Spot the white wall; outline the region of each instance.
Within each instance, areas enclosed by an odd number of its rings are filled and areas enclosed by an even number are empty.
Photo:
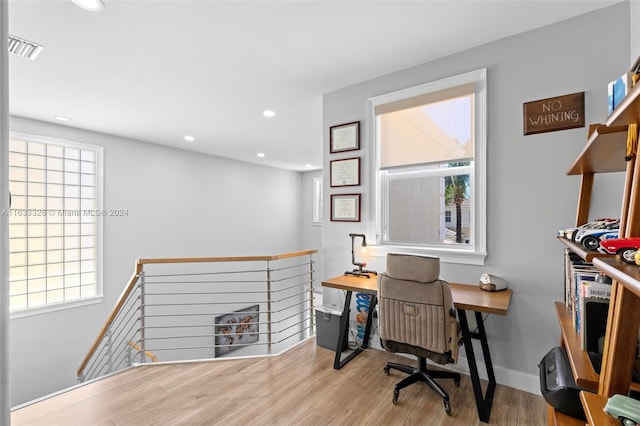
[[[487,130],[488,256],[484,267],[443,263],[441,270],[443,279],[475,285],[484,271],[505,277],[514,293],[508,317],[490,316],[486,323],[490,347],[498,382],[532,391],[539,389],[537,363],[551,347],[558,345],[560,333],[553,302],[563,299],[563,246],[555,239],[557,229],[574,225],[580,177],[566,177],[566,172],[586,143],[586,128],[523,136],[522,110],[524,102],[584,91],[586,123],[603,122],[607,116],[606,83],[629,68],[629,3],[622,3],[593,13],[505,39],[339,90],[324,96],[324,140],[328,147],[329,126],[360,120],[363,131],[363,149],[348,154],[362,156],[363,165],[369,163],[371,142],[367,133],[367,98],[481,68],[487,67],[488,126]],[[371,177],[365,167],[363,184],[349,192],[363,192],[363,223],[339,223],[326,221],[323,230],[324,278],[341,274],[349,264],[349,232],[367,232],[366,220],[371,216],[370,199]],[[596,177],[592,216],[619,216],[623,180],[620,174]],[[371,258],[368,267],[382,271],[385,267],[385,258]],[[342,299],[335,291],[324,289],[325,304]],[[324,150],[324,169],[328,170],[329,161],[338,158]],[[329,175],[325,172],[325,201],[333,192],[328,183]]]
[[[134,270],[136,258],[253,255],[267,255],[318,247],[304,246],[300,232],[302,217],[300,197],[303,174],[179,150],[142,142],[19,118],[11,118],[10,130],[104,146],[104,207],[128,209],[129,217],[106,218],[104,225],[104,303],[11,320],[10,349],[12,405],[17,405],[76,383],[75,372],[115,302]]]

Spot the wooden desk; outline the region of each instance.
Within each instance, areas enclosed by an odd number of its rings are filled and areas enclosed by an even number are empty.
[[[483,422],[488,422],[490,414],[496,383],[486,335],[482,313],[507,315],[512,293],[511,289],[495,292],[487,292],[480,289],[478,285],[469,285],[454,283],[449,283],[452,293],[453,300],[458,313],[466,355],[469,366],[479,418]],[[336,353],[334,361],[334,368],[339,369],[368,347],[372,320],[373,315],[368,315],[362,347],[356,349],[346,357],[342,359],[342,348],[348,341],[349,314],[352,292],[355,291],[371,295],[369,312],[373,312],[377,303],[377,278],[374,274],[371,278],[341,275],[322,282],[322,286],[346,291],[345,300],[341,319],[339,339],[336,343]],[[483,394],[471,338],[480,340],[489,382],[485,394]],[[477,332],[470,332],[466,314],[466,310],[473,311],[475,315],[477,326]]]

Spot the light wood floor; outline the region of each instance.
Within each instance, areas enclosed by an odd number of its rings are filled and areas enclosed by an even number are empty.
[[[334,352],[317,346],[312,339],[278,357],[139,367],[56,396],[13,412],[12,425],[273,425],[485,425],[478,420],[470,378],[463,375],[460,387],[456,389],[451,380],[439,380],[451,398],[452,416],[446,416],[441,399],[423,383],[415,384],[401,391],[398,405],[392,405],[393,387],[405,374],[392,371],[388,377],[382,371],[386,361],[391,360],[411,364],[411,360],[377,350],[366,350],[340,370],[332,369]],[[490,425],[529,426],[546,424],[546,408],[542,397],[503,386],[497,385],[490,421]]]

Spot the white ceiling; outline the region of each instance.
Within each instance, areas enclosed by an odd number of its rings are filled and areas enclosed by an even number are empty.
[[[368,79],[620,2],[620,0],[402,1],[186,1],[104,0],[105,10],[97,13],[78,8],[69,0],[9,0],[9,33],[45,45],[42,54],[33,62],[14,56],[10,57],[10,114],[60,124],[54,118],[57,114],[73,118],[65,125],[292,170],[307,170],[306,163],[321,169],[324,144],[322,137],[322,94]],[[264,109],[273,109],[277,115],[269,120],[262,115]],[[184,135],[194,135],[195,142],[184,142]],[[257,152],[265,152],[265,158],[257,158]]]

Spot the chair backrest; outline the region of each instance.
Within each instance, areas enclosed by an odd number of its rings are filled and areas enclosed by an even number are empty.
[[[447,283],[439,278],[440,268],[439,258],[404,254],[389,253],[387,257],[386,272],[380,274],[378,279],[379,323],[380,336],[385,349],[392,352],[408,353],[429,358],[441,364],[457,361],[460,329],[455,310],[450,289]]]

